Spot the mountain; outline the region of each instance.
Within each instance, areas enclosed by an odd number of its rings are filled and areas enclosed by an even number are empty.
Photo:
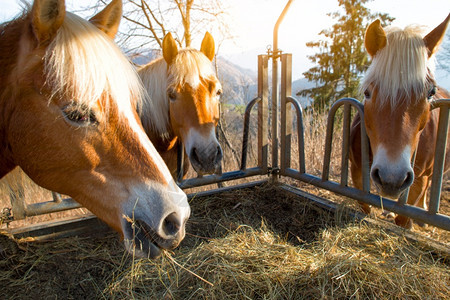
[[[160,50],[152,49],[145,49],[147,50],[143,50],[138,53],[129,53],[128,55],[134,64],[139,65],[143,65],[161,56],[161,52]]]
[[[214,62],[217,70],[218,78],[222,85],[223,92],[222,101],[225,103],[235,105],[245,105],[250,101],[257,96],[257,72],[251,69],[239,66],[235,64],[226,58],[219,56]],[[148,50],[142,51],[138,54],[133,54],[129,55],[134,64],[141,65],[145,64],[161,55],[161,51],[150,49]],[[303,78],[292,82],[292,96],[298,100],[299,100],[304,108],[309,102],[308,98],[296,96],[296,94],[299,90],[312,87],[314,85]],[[271,85],[271,74],[269,71],[269,88]]]
[[[222,101],[228,104],[233,104],[242,105],[246,104],[256,96],[257,92],[257,76],[256,72],[249,69],[242,68],[234,64],[222,57],[217,57],[216,61],[217,65],[218,78],[222,85],[223,92]]]
[[[292,82],[292,96],[299,101],[303,108],[311,104],[311,100],[312,102],[311,98],[295,95],[298,94],[296,93],[304,89],[308,89],[314,86],[314,83],[313,83],[309,81],[305,78],[301,78],[296,80]]]

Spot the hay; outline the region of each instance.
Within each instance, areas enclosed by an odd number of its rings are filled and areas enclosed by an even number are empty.
[[[449,294],[450,271],[446,265],[434,260],[430,253],[397,237],[392,237],[382,230],[360,225],[352,225],[348,227],[324,230],[319,240],[301,247],[291,245],[263,226],[259,229],[243,226],[221,239],[213,239],[183,253],[178,253],[176,258],[185,268],[194,272],[215,286],[211,286],[172,264],[171,260],[163,259],[157,263],[146,260],[139,261],[136,265],[125,272],[126,276],[117,279],[112,286],[105,289],[105,293],[114,298],[134,297],[141,298],[206,299],[293,299],[316,298],[389,298],[446,299]]]
[[[97,237],[79,237],[44,243],[20,242],[17,249],[3,252],[9,254],[0,262],[0,283],[7,298],[55,298],[78,299],[84,298],[129,299],[297,299],[310,298],[385,298],[446,299],[450,293],[450,270],[447,259],[435,255],[428,246],[409,242],[403,237],[387,233],[382,228],[361,224],[345,215],[345,209],[335,215],[317,208],[273,186],[266,186],[205,197],[195,197],[191,202],[193,214],[189,224],[187,237],[178,249],[155,260],[134,260],[123,252],[123,248],[115,233]]]

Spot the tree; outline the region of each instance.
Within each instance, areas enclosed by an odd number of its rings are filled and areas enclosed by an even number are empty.
[[[338,0],[339,6],[343,9],[344,15],[340,11],[326,14],[337,21],[330,30],[322,30],[319,34],[326,38],[315,42],[308,42],[306,45],[311,48],[318,48],[319,52],[307,58],[316,65],[303,74],[308,81],[316,82],[316,86],[312,88],[302,90],[296,95],[309,96],[314,100],[313,105],[315,109],[323,110],[330,106],[336,100],[343,97],[358,97],[359,93],[358,88],[361,75],[368,67],[368,57],[364,49],[364,35],[367,25],[378,17],[382,21],[382,25],[386,26],[395,19],[385,14],[371,14],[368,8],[364,6],[369,0]]]
[[[180,47],[190,47],[194,35],[203,36],[206,31],[220,31],[224,39],[230,37],[224,17],[226,13],[221,0],[129,0],[124,3],[124,16],[125,24],[121,33],[121,44],[126,44],[128,49],[134,50],[139,49],[144,46],[154,48],[161,48],[164,36],[170,31]]]

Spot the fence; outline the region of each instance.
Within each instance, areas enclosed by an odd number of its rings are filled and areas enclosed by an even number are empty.
[[[437,143],[436,147],[429,208],[426,210],[406,204],[407,192],[397,201],[381,197],[370,192],[369,161],[369,144],[365,131],[363,106],[359,101],[349,98],[339,100],[331,108],[328,116],[322,176],[318,177],[306,172],[302,109],[297,100],[291,97],[292,67],[292,54],[284,54],[278,50],[277,41],[278,28],[291,2],[289,1],[275,26],[273,49],[266,54],[258,56],[258,94],[246,107],[244,118],[241,165],[239,170],[183,180],[178,175],[178,184],[183,189],[228,181],[261,175],[270,175],[275,182],[281,176],[292,178],[341,195],[409,217],[446,230],[450,230],[450,216],[439,213],[440,197],[442,185],[443,169],[447,139],[450,99],[441,99],[432,103],[432,109],[440,108]],[[2,219],[7,220],[18,220],[26,217],[81,207],[72,199],[62,199],[55,192],[53,201],[26,205],[23,198],[23,191],[11,191],[12,212],[4,209]],[[362,175],[363,189],[359,190],[348,186],[348,163],[350,126],[352,109],[361,115],[362,157]],[[336,112],[343,108],[343,135],[340,182],[329,180],[330,160],[332,150],[332,138]],[[256,167],[247,168],[247,148],[249,137],[250,114],[257,107],[257,124],[258,162]],[[299,168],[295,169],[291,167],[291,162],[294,112],[296,120]],[[269,59],[272,59],[272,91],[269,111],[269,84],[268,67]],[[180,148],[179,155],[179,174],[183,173],[181,169],[184,151]],[[280,82],[278,82],[278,61],[281,62]],[[280,128],[278,128],[278,116],[280,116]],[[269,119],[271,129],[269,142]],[[269,151],[272,157],[269,163]]]

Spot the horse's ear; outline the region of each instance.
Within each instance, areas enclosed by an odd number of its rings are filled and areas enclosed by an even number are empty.
[[[167,64],[170,65],[178,53],[178,48],[176,43],[170,32],[164,37],[162,47],[163,56]]]
[[[40,44],[48,42],[52,40],[56,34],[63,22],[65,17],[65,0],[35,0],[33,4],[31,12],[32,20],[32,25],[33,31],[37,39]]]
[[[113,39],[117,33],[122,15],[122,0],[114,0],[109,4],[105,8],[90,19],[91,23],[104,32]]]
[[[370,56],[375,56],[377,52],[385,47],[387,43],[386,33],[385,32],[381,26],[381,22],[378,18],[377,20],[370,24],[366,31],[365,36],[365,47]]]
[[[450,13],[445,20],[439,25],[424,37],[424,41],[426,46],[428,49],[429,56],[433,55],[437,50],[443,39],[448,25],[450,20]]]
[[[206,32],[204,37],[202,41],[200,51],[205,54],[208,59],[212,61],[214,59],[215,53],[215,45],[214,40],[212,36],[209,32]]]

